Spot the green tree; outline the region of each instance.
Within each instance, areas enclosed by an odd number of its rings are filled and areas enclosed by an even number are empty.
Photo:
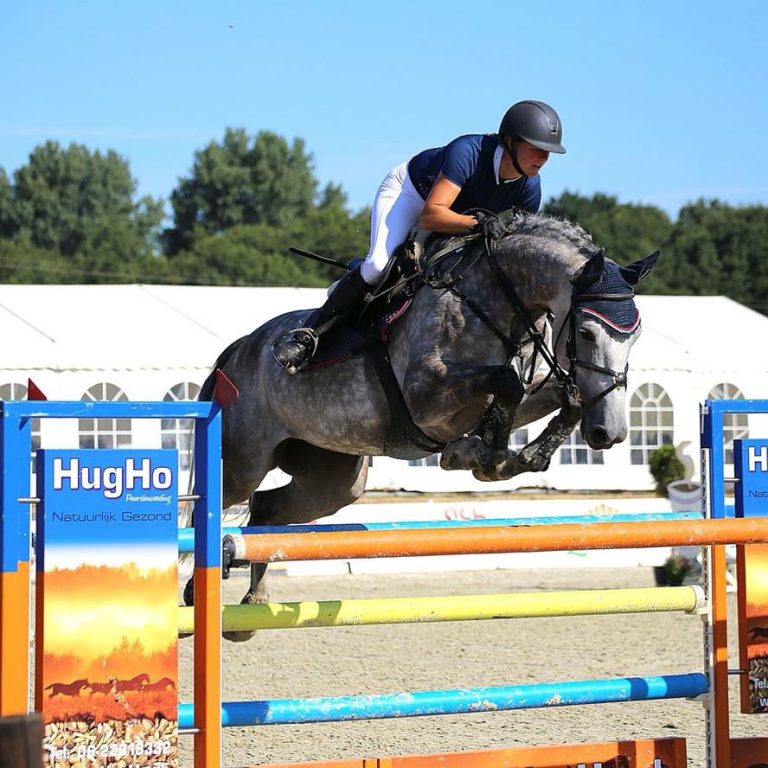
[[[747,265],[745,272],[745,283],[749,298],[747,302],[750,307],[764,314],[768,314],[768,206],[750,206],[739,210],[744,223],[745,233],[745,241],[741,249],[746,253]]]
[[[292,151],[282,139],[262,131],[250,148],[245,132],[228,130],[224,147],[214,144],[197,154],[193,178],[184,180],[171,196],[176,206],[177,224],[183,219],[192,224],[170,232],[168,253],[173,254],[166,265],[156,264],[153,273],[159,280],[164,272],[166,279],[217,284],[326,286],[341,275],[338,268],[289,253],[288,248],[293,245],[333,258],[343,263],[364,255],[368,250],[370,210],[365,209],[354,215],[347,209],[347,197],[341,186],[329,182],[319,194],[302,142],[295,142]],[[272,157],[271,180],[262,177],[252,169],[264,166],[250,155]],[[234,183],[229,192],[217,197],[226,184],[224,178]],[[268,194],[261,189],[268,181],[270,185]],[[183,203],[191,206],[182,214]],[[235,193],[234,179],[240,187]]]
[[[163,214],[161,201],[146,197],[134,202],[136,187],[127,162],[115,152],[91,152],[85,147],[73,144],[64,150],[54,141],[33,149],[28,163],[13,174],[13,184],[8,183],[4,173],[0,181],[0,236],[39,251],[46,251],[66,259],[71,278],[83,282],[117,281],[136,279],[136,265],[155,252]]]
[[[768,286],[768,208],[761,206],[733,207],[716,200],[708,201],[701,200],[683,207],[675,225],[663,258],[648,280],[648,289],[660,294],[724,295],[765,313],[768,309],[765,297]]]
[[[71,282],[79,282],[79,273],[73,272],[71,260],[52,250],[38,248],[28,242],[8,239],[0,239],[0,283],[21,284],[55,284]]]
[[[589,198],[567,190],[558,197],[548,200],[543,209],[544,213],[568,219],[587,228],[587,222],[593,221],[615,210],[618,205],[617,197],[598,193]]]
[[[659,261],[657,270],[649,276],[649,291],[661,294],[710,295],[719,293],[722,264],[716,245],[706,224],[706,212],[701,208],[686,207],[682,210],[671,235],[664,258]]]
[[[0,239],[4,239],[11,238],[16,228],[15,218],[13,212],[13,190],[7,175],[4,169],[0,167]]]
[[[222,234],[204,236],[196,240],[190,249],[182,252],[167,262],[166,268],[175,282],[216,285],[300,286],[327,286],[328,280],[319,273],[316,262],[296,258],[287,252],[286,243],[291,241],[286,230],[264,224],[232,227]]]
[[[354,259],[364,257],[369,250],[370,222],[370,209],[366,208],[351,216],[347,208],[347,196],[340,188],[330,184],[324,191],[319,205],[309,211],[304,218],[295,220],[286,230],[289,245],[297,245],[303,248],[332,258],[343,263],[347,263]],[[336,280],[342,274],[338,268],[314,262],[317,274],[325,278],[326,284]],[[293,257],[304,261],[302,257]]]
[[[619,204],[616,197],[598,193],[590,198],[566,191],[560,197],[549,200],[543,209],[546,213],[566,218],[579,224],[592,235],[593,239],[607,250],[605,254],[620,264],[625,264],[649,254],[665,245],[671,235],[673,224],[665,212],[653,206],[630,204]]]
[[[576,221],[592,234],[595,240],[606,247],[607,254],[622,264],[660,248],[663,252],[657,267],[637,288],[644,293],[695,295],[724,295],[768,314],[768,252],[768,209],[764,206],[733,207],[716,200],[701,200],[684,206],[673,223],[662,210],[649,206],[619,204],[615,197],[599,193],[589,198],[568,192],[546,203],[546,212]]]
[[[295,139],[290,147],[283,137],[263,130],[251,141],[244,129],[230,129],[226,130],[223,143],[212,142],[204,149],[196,153],[190,176],[182,179],[171,195],[175,226],[166,232],[165,249],[170,256],[190,247],[196,238],[222,233],[231,227],[248,224],[266,224],[272,226],[283,226],[307,214],[313,205],[318,184],[313,175],[311,155],[306,154],[303,140]]]

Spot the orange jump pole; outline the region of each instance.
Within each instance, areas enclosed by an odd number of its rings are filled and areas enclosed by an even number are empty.
[[[630,768],[650,768],[657,765],[662,765],[668,768],[685,768],[687,764],[685,738],[626,741],[596,743],[552,745],[425,755],[418,755],[295,763],[285,763],[264,765],[260,768],[568,768],[572,766],[621,765]]]
[[[232,564],[239,562],[269,562],[326,559],[376,558],[467,554],[487,554],[673,546],[701,546],[731,543],[746,544],[768,541],[768,518],[744,518],[740,519],[689,520],[520,527],[498,526],[462,529],[459,537],[454,531],[442,529],[424,529],[369,531],[351,531],[296,534],[237,534],[225,536],[224,545]]]

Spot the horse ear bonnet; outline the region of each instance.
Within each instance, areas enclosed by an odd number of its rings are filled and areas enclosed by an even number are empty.
[[[660,255],[658,250],[646,257],[620,268],[625,279],[633,286],[646,277],[656,263]]]
[[[628,334],[636,330],[640,322],[640,315],[633,299],[634,293],[632,286],[626,279],[621,268],[614,263],[606,260],[602,274],[599,279],[584,291],[585,298],[582,302],[577,295],[574,305],[575,310],[592,316],[613,330],[621,333]],[[588,297],[595,294],[607,294],[616,295],[617,299],[612,300],[604,299],[592,299]],[[617,298],[621,296],[626,296],[626,298]]]

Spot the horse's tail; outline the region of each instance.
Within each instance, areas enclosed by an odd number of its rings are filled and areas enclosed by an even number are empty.
[[[216,381],[216,370],[223,368],[242,343],[246,337],[241,337],[225,348],[219,355],[202,385],[197,398],[198,401],[208,401],[213,400]],[[190,500],[180,505],[179,516],[179,527],[187,527],[192,525],[194,505]],[[195,456],[193,450],[190,461],[188,488],[188,495],[192,495],[195,478]],[[191,559],[191,555],[182,555],[181,562],[185,564]],[[194,438],[190,437],[191,443]]]

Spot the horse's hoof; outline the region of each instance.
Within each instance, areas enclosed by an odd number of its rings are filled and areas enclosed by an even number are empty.
[[[495,467],[481,467],[474,470],[472,473],[475,479],[484,482],[495,482],[502,479],[495,470]]]
[[[241,601],[241,605],[252,605],[261,604],[269,602],[269,594],[265,584],[260,584],[255,592],[250,589],[244,596]],[[224,638],[233,642],[244,642],[250,640],[258,633],[254,630],[242,630],[240,631],[231,631],[222,633]]]
[[[449,444],[440,455],[440,466],[442,469],[447,471],[461,469],[460,460],[454,445],[453,444]]]
[[[497,452],[494,456],[498,459],[490,463],[479,467],[473,471],[473,476],[478,480],[485,482],[495,482],[508,480],[524,471],[529,471],[530,468],[525,465],[516,451],[508,451],[499,457]]]
[[[537,452],[530,452],[529,454],[521,453],[520,460],[522,471],[529,472],[540,472],[545,471],[549,468],[551,461],[551,456],[543,455]]]
[[[503,463],[516,460],[517,454],[516,452],[504,449],[502,450],[494,450],[491,455],[490,461],[484,463],[486,463],[493,467],[500,467]]]
[[[478,438],[478,443],[476,449],[476,458],[477,462],[481,467],[494,465],[495,461],[494,457],[495,455],[490,445]]]
[[[470,435],[447,445],[440,457],[440,465],[443,470],[461,470],[472,469],[478,465],[481,447],[484,445],[478,435]]]

